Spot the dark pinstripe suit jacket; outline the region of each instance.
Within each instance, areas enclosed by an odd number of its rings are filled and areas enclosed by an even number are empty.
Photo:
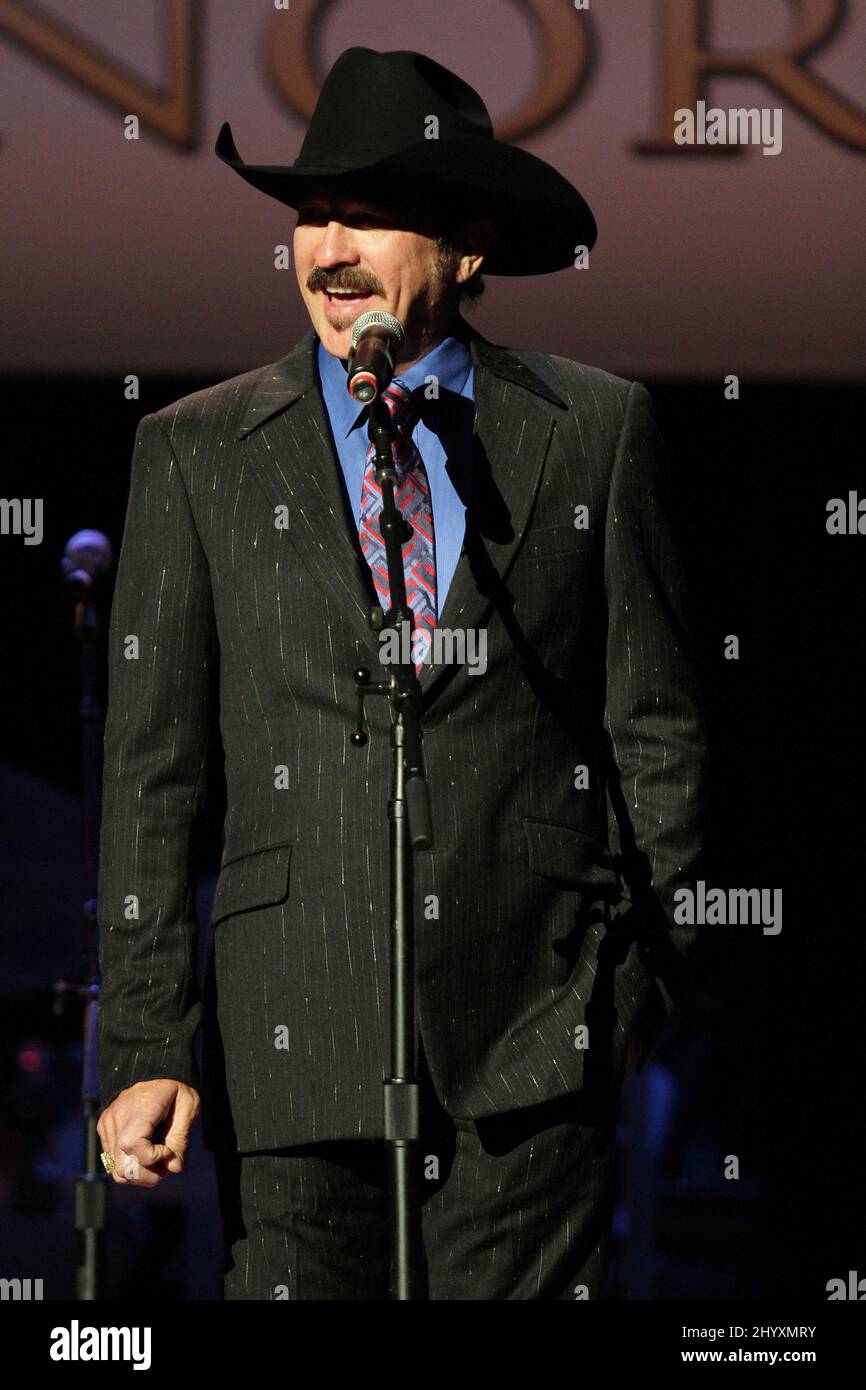
[[[379,640],[369,621],[375,594],[354,531],[315,369],[316,336],[311,330],[283,360],[186,398],[140,421],[111,622],[99,890],[103,995],[98,1038],[104,1104],[135,1081],[168,1076],[200,1086],[192,1036],[203,1023],[205,1143],[258,1149],[317,1140],[381,1135],[389,1030],[387,803],[390,773],[388,702],[370,700],[366,747],[353,747],[355,666],[378,668]],[[630,1034],[650,1041],[664,1023],[694,931],[672,924],[672,893],[691,879],[698,858],[703,729],[683,618],[684,590],[664,504],[666,459],[644,387],[563,358],[491,345],[467,325],[475,371],[475,479],[463,551],[439,621],[442,628],[487,628],[488,664],[484,675],[451,664],[424,670],[424,749],[432,796],[435,848],[415,856],[416,998],[420,1030],[439,1098],[455,1117],[476,1118],[616,1083]],[[228,803],[203,998],[195,982],[196,924],[189,864],[192,823],[203,793],[210,701],[218,701]],[[588,528],[573,525],[578,506],[588,507]]]

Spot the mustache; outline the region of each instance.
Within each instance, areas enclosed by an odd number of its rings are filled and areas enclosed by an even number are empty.
[[[380,288],[377,283],[371,284],[369,278],[365,279],[345,273],[330,274],[320,269],[314,269],[308,278],[307,287],[312,293],[330,287],[337,289],[359,293],[380,293]]]

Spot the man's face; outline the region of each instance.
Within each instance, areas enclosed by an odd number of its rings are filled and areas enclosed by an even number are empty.
[[[357,197],[321,190],[306,197],[299,208],[293,246],[295,267],[301,292],[315,330],[327,351],[345,360],[351,352],[351,330],[358,316],[372,309],[386,310],[400,320],[406,332],[400,360],[407,363],[428,350],[437,334],[443,331],[449,312],[441,270],[441,259],[435,237],[422,229],[418,219],[385,202],[359,201]],[[354,292],[351,298],[328,294],[339,289]]]

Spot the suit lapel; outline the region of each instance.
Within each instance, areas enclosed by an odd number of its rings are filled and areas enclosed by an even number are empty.
[[[287,357],[274,365],[253,394],[239,431],[251,467],[273,506],[288,505],[290,518],[288,536],[307,568],[334,602],[345,612],[368,647],[374,662],[378,657],[378,641],[368,619],[373,601],[368,590],[360,545],[354,545],[338,460],[335,455],[315,361],[318,337],[311,329]]]
[[[373,599],[366,563],[356,539],[333,446],[316,364],[317,336],[311,329],[286,357],[265,371],[249,402],[238,433],[250,466],[273,507],[287,505],[291,516],[288,537],[325,592],[346,613],[370,653],[374,673],[378,659],[378,637],[368,622]],[[463,322],[474,365],[474,455],[473,490],[467,514],[465,542],[439,618],[439,627],[470,629],[481,626],[490,600],[486,585],[479,587],[475,556],[480,545],[490,556],[501,579],[508,571],[534,501],[559,412],[566,409],[565,401],[508,349],[492,344]],[[444,668],[434,664],[421,670],[422,691],[433,685]]]
[[[508,349],[492,344],[466,324],[473,359],[474,427],[474,459],[472,496],[467,512],[464,545],[439,617],[439,627],[466,630],[481,627],[490,602],[489,585],[479,586],[477,554],[480,549],[488,553],[500,578],[504,580],[520,541],[541,479],[543,466],[556,425],[555,411],[550,408],[567,409],[564,401]],[[435,663],[421,670],[422,691],[433,684],[445,668]]]

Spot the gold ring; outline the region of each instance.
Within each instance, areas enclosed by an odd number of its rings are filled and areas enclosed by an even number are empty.
[[[107,1152],[102,1152],[100,1155],[105,1171],[110,1174],[114,1171],[116,1165],[114,1155]]]

